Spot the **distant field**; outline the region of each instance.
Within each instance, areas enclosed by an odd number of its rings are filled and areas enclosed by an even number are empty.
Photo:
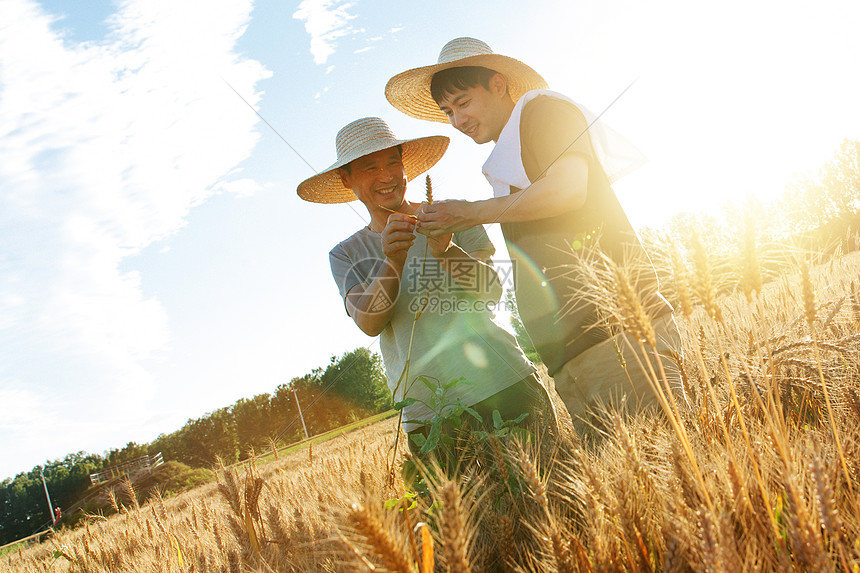
[[[390,410],[355,422],[318,435],[278,450],[278,456],[287,455],[306,448],[312,445],[317,445],[330,440],[335,437],[362,427],[396,416],[398,412],[394,410]],[[267,453],[259,459],[261,461],[270,461],[276,457],[271,453]]]

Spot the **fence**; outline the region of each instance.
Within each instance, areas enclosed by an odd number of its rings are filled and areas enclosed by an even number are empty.
[[[147,455],[105,469],[96,473],[90,474],[90,479],[92,484],[99,484],[127,474],[132,475],[142,470],[150,470],[162,464],[163,460],[162,453],[160,452],[151,456]]]
[[[49,528],[44,531],[39,532],[30,536],[12,542],[4,545],[0,546],[0,556],[4,556],[7,550],[19,545],[21,549],[40,543],[43,537],[50,533],[53,533],[53,529]]]

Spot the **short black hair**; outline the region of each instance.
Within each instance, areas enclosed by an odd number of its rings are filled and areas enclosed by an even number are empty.
[[[344,170],[348,173],[346,174],[351,174],[351,163],[353,162],[350,162],[339,168]],[[395,147],[398,149],[401,160],[403,156],[403,151],[402,144],[399,144]]]
[[[490,80],[497,72],[488,68],[475,66],[449,68],[438,72],[432,77],[430,89],[431,95],[438,104],[447,96],[453,94],[455,90],[465,90],[469,88],[480,86],[489,89]]]

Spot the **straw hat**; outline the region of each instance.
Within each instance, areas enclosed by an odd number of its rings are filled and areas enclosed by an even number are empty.
[[[494,54],[487,44],[474,38],[462,37],[448,42],[441,50],[437,64],[413,69],[399,74],[390,79],[385,88],[386,98],[395,108],[412,117],[420,119],[448,123],[448,119],[431,96],[430,87],[433,75],[440,71],[451,68],[471,66],[484,67],[500,73],[506,78],[510,95],[515,102],[526,92],[535,89],[546,89],[548,86],[545,80],[529,66],[515,59],[498,54]]]
[[[402,160],[407,180],[411,180],[435,165],[445,152],[449,143],[449,138],[445,136],[432,136],[406,140],[398,140],[384,121],[380,118],[370,117],[356,120],[342,128],[336,136],[337,161],[322,172],[302,182],[297,189],[298,195],[305,200],[318,203],[338,203],[349,202],[357,199],[356,195],[342,183],[338,169],[359,158],[372,153],[397,146],[402,146]]]

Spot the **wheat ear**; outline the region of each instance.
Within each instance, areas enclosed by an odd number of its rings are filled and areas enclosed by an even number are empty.
[[[762,287],[762,278],[757,246],[755,221],[750,210],[747,210],[745,214],[744,245],[744,252],[742,278],[742,283],[743,289],[746,299],[751,303],[753,299],[753,294],[760,295]]]
[[[575,567],[573,563],[569,548],[565,543],[549,508],[547,487],[540,475],[537,465],[523,448],[521,444],[517,443],[517,460],[524,479],[531,491],[534,501],[541,509],[545,515],[557,571],[561,573],[573,573]]]
[[[801,263],[801,275],[803,299],[805,318],[811,334],[820,383],[824,397],[830,423],[846,482],[852,498],[854,497],[853,484],[847,466],[828,390],[821,363],[820,352],[816,337],[815,320],[817,314],[815,301],[814,286],[812,282],[808,263],[804,259]]]
[[[443,550],[446,558],[449,571],[453,573],[470,573],[472,569],[468,554],[470,542],[470,536],[468,532],[468,519],[459,487],[455,481],[447,481],[438,492],[438,499],[442,504],[440,516]]]
[[[714,320],[719,323],[723,322],[722,312],[716,301],[716,289],[712,280],[712,275],[711,266],[707,250],[698,231],[694,229],[691,237],[693,245],[693,257],[696,274],[696,293],[703,305],[708,315]]]
[[[672,270],[673,281],[680,303],[682,313],[685,318],[689,318],[693,310],[693,305],[689,282],[689,275],[688,271],[677,244],[673,242],[671,246],[670,255]]]
[[[408,559],[400,546],[392,537],[379,518],[376,510],[355,503],[351,507],[348,517],[358,533],[363,536],[376,555],[385,565],[389,570],[407,573],[411,573],[412,569]]]

